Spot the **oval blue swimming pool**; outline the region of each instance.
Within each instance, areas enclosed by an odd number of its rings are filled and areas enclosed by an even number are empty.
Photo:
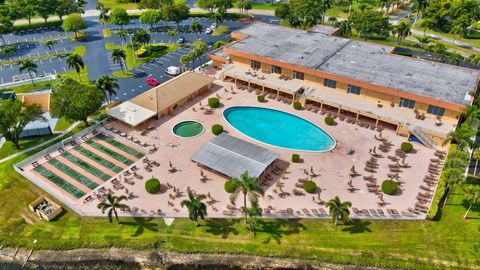
[[[322,152],[330,150],[334,148],[336,143],[334,139],[322,129],[309,121],[292,114],[273,109],[250,106],[236,106],[225,109],[223,114],[227,122],[238,131],[251,138],[260,142],[276,147],[294,150]]]

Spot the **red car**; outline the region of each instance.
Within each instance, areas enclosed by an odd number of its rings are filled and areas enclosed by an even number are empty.
[[[150,77],[146,79],[146,83],[149,85],[154,86],[158,86],[160,84],[159,81],[153,78]]]

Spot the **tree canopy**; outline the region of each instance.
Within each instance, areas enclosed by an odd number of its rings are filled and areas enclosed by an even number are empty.
[[[110,19],[113,24],[120,26],[123,31],[123,25],[128,25],[130,21],[128,14],[125,9],[121,8],[114,8],[110,15]]]
[[[150,9],[143,12],[142,13],[139,19],[141,23],[148,24],[150,24],[150,27],[153,27],[153,24],[157,23],[162,19],[161,14],[159,11],[151,9]]]
[[[75,33],[75,37],[78,38],[78,32],[81,30],[86,28],[86,27],[83,20],[80,15],[81,14],[75,13],[73,13],[66,17],[62,24],[62,29],[67,32],[73,32]]]
[[[352,23],[352,27],[359,35],[365,39],[373,37],[382,38],[387,38],[389,35],[392,27],[387,16],[384,16],[383,12],[368,9],[364,11],[357,11],[352,14],[350,18]]]
[[[329,6],[324,4],[324,1],[320,0],[291,0],[286,3],[282,3],[278,5],[275,11],[275,15],[289,23],[293,27],[299,27],[305,29],[313,26],[321,22],[326,11]]]

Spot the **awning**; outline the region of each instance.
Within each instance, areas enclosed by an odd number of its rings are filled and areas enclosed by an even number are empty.
[[[140,106],[128,101],[126,101],[115,107],[109,110],[108,110],[107,114],[112,117],[125,123],[131,126],[135,127],[156,115],[156,112],[150,110]]]

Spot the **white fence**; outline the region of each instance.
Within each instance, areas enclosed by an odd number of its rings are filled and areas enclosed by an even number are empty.
[[[14,87],[27,84],[30,84],[32,80],[28,79],[24,79],[26,80],[17,81],[8,83],[0,84],[0,89],[2,89]],[[53,74],[49,75],[48,75],[41,77],[37,77],[33,78],[33,81],[36,82],[41,82],[46,81],[53,80],[57,78],[57,76]]]

